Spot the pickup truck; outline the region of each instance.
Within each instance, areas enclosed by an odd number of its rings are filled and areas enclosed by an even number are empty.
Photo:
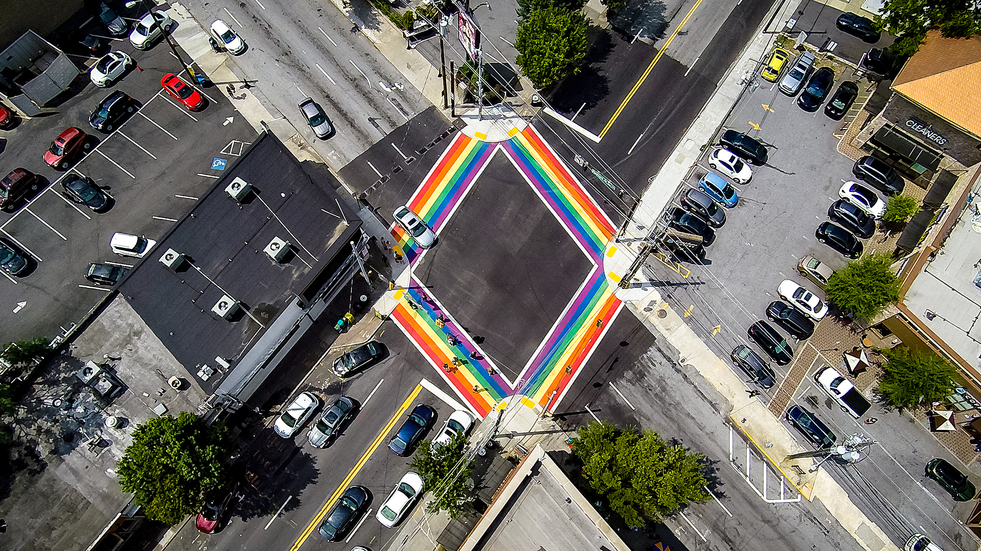
[[[836,369],[826,365],[815,374],[815,380],[830,396],[836,400],[845,411],[857,419],[865,414],[871,407],[870,402],[842,375]]]

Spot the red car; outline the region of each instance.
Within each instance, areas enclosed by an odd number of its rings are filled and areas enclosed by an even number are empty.
[[[14,115],[10,109],[0,104],[0,129],[8,129],[13,125],[14,121]]]
[[[219,531],[227,520],[232,508],[242,499],[243,495],[238,493],[238,484],[236,481],[232,486],[220,503],[216,500],[207,500],[196,518],[195,526],[201,533],[211,534]]]
[[[161,80],[161,84],[166,91],[175,99],[179,101],[192,111],[196,111],[200,109],[204,106],[204,98],[197,91],[174,74],[167,74]]]
[[[68,168],[81,151],[89,149],[91,145],[87,140],[87,135],[77,127],[69,127],[58,136],[44,154],[43,159],[51,167],[64,170]]]

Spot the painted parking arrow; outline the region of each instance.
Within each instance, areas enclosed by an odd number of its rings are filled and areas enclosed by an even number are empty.
[[[17,313],[23,308],[27,305],[27,301],[19,301],[13,311],[13,313]]]
[[[234,119],[233,117],[227,117],[223,123],[223,126],[227,126],[227,125],[232,123]]]

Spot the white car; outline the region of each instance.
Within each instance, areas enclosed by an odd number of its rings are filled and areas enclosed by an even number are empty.
[[[747,163],[735,154],[728,150],[723,148],[716,148],[710,155],[708,159],[708,163],[710,167],[733,180],[737,183],[744,184],[748,183],[752,177],[752,170]]]
[[[280,436],[284,438],[290,438],[303,426],[320,404],[319,399],[311,393],[307,392],[303,392],[295,398],[293,402],[288,405],[274,424],[274,431]]]
[[[109,86],[124,75],[134,64],[132,58],[126,53],[119,51],[114,51],[105,55],[94,64],[90,71],[90,79],[96,86],[103,87]]]
[[[147,254],[155,245],[156,241],[142,236],[138,236],[124,233],[114,233],[110,241],[110,246],[113,252],[118,255],[128,257],[141,258]]]
[[[886,203],[873,191],[867,187],[859,183],[852,181],[848,181],[839,189],[839,197],[858,207],[864,212],[877,219],[881,219],[886,209]]]
[[[155,11],[145,15],[137,22],[129,36],[131,43],[138,49],[145,50],[151,48],[156,41],[163,37],[173,23],[173,20],[165,12]],[[159,26],[153,23],[154,18]]]
[[[394,490],[380,507],[375,518],[383,525],[390,528],[394,527],[422,494],[423,488],[423,482],[420,476],[414,472],[408,472],[402,478]]]
[[[816,321],[823,319],[828,311],[828,306],[817,296],[792,280],[788,280],[783,281],[778,288],[778,293],[781,297],[803,313]]]
[[[436,235],[430,227],[416,214],[407,207],[403,206],[396,210],[394,214],[395,221],[408,233],[421,248],[426,249],[430,248],[435,244],[437,239]]]
[[[245,51],[246,46],[244,41],[221,19],[216,19],[210,26],[211,33],[218,42],[223,45],[228,52],[234,55],[237,55]]]
[[[448,444],[459,434],[466,435],[469,431],[473,424],[473,419],[466,411],[458,410],[451,414],[432,442],[434,446],[440,446]]]

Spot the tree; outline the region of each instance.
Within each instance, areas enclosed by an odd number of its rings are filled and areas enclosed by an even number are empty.
[[[525,19],[532,13],[539,10],[554,8],[565,11],[579,11],[587,4],[586,0],[517,0],[518,5],[517,12],[519,19]]]
[[[627,5],[627,0],[600,0],[602,4],[607,7],[607,21],[614,19]]]
[[[0,383],[0,415],[11,415],[15,412],[13,397],[13,392],[12,387],[8,384]]]
[[[8,344],[4,349],[2,353],[2,359],[12,366],[27,364],[47,354],[51,350],[50,345],[50,340],[45,337],[38,337],[33,339],[18,341]]]
[[[971,0],[886,0],[882,11],[883,15],[877,17],[877,23],[882,29],[899,38],[890,49],[900,55],[911,55],[916,52],[924,39],[928,30],[938,27],[943,37],[952,38],[968,38],[981,32],[981,5]]]
[[[608,499],[610,508],[631,527],[641,527],[648,521],[661,522],[664,516],[693,501],[702,502],[712,498],[703,488],[708,484],[702,473],[702,454],[690,453],[682,445],[671,446],[651,430],[640,431],[633,429],[621,430],[606,422],[591,422],[578,430],[578,437],[572,444],[572,453],[584,463],[583,474],[591,489]]]
[[[586,36],[587,20],[580,11],[571,11],[554,8],[535,10],[519,23],[515,45],[519,54],[515,60],[538,89],[546,88],[566,77],[579,72],[579,67],[588,51],[588,44]]]
[[[894,195],[889,198],[886,210],[883,216],[883,220],[887,222],[900,224],[904,223],[917,212],[919,206],[917,200],[911,197],[903,195]]]
[[[468,509],[474,498],[473,488],[469,480],[472,470],[472,463],[465,458],[466,437],[462,434],[457,434],[452,441],[444,445],[433,445],[431,441],[424,441],[419,445],[414,458],[410,464],[410,468],[416,471],[423,480],[423,492],[432,492],[433,496],[427,506],[427,512],[432,513],[445,510],[453,519],[457,518]]]
[[[855,317],[869,319],[887,304],[897,301],[899,297],[899,281],[891,269],[891,257],[887,254],[879,253],[854,261],[850,261],[844,269],[837,271],[832,275],[826,288],[826,294],[828,301],[834,304],[843,312],[849,312]]]
[[[147,517],[173,525],[200,509],[205,495],[225,485],[227,474],[225,459],[229,454],[227,429],[221,423],[209,426],[192,414],[183,411],[177,418],[171,416],[154,418],[136,428],[133,433],[133,442],[125,451],[117,466],[120,485],[124,491],[133,493],[136,502],[143,506]]]
[[[956,368],[942,357],[931,352],[913,351],[904,346],[891,349],[879,350],[888,360],[883,366],[884,373],[878,388],[892,406],[902,408],[941,401],[953,392],[954,384],[952,379],[956,372]]]

